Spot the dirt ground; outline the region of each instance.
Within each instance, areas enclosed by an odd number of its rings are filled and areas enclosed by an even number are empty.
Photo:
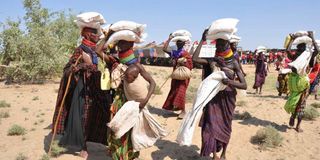
[[[236,111],[240,113],[247,111],[252,115],[252,118],[245,120],[234,120],[232,128],[233,130],[226,157],[230,160],[320,160],[320,147],[318,142],[320,142],[320,120],[319,118],[314,121],[302,121],[303,133],[297,133],[295,130],[288,128],[289,113],[288,115],[283,108],[286,100],[282,97],[278,97],[275,87],[277,73],[271,66],[271,72],[268,76],[266,82],[262,95],[255,95],[252,88],[254,76],[254,66],[245,64],[244,69],[248,75],[246,78],[248,84],[248,88],[247,92],[239,90],[238,93],[237,102],[242,101],[243,106],[237,106]],[[50,127],[59,85],[58,81],[54,82],[41,85],[11,85],[7,86],[2,83],[0,85],[0,101],[4,100],[12,106],[8,108],[0,108],[1,112],[9,112],[10,117],[1,119],[0,126],[0,160],[14,160],[20,152],[25,155],[31,160],[39,160],[45,152],[45,147],[48,147]],[[177,120],[176,115],[160,109],[165,100],[170,88],[170,79],[162,89],[162,94],[152,98],[149,103],[150,107],[149,110],[170,133],[170,135],[156,142],[154,146],[145,150],[140,153],[140,159],[147,160],[167,160],[171,159],[184,160],[207,159],[199,157],[201,142],[201,131],[199,127],[196,128],[193,140],[193,145],[189,147],[183,146],[179,146],[175,141],[178,129],[182,120]],[[264,150],[260,150],[258,146],[251,143],[250,138],[261,128],[269,125],[274,126],[279,132],[284,139],[281,147]],[[163,67],[146,66],[146,68],[152,75],[158,85],[161,85],[171,72],[173,68]],[[193,76],[188,90],[187,105],[188,110],[192,107],[192,99],[201,80],[201,70],[193,70]],[[91,143],[89,145],[89,160],[100,160],[111,159],[106,156],[105,146]],[[7,136],[8,129],[14,124],[22,125],[28,132],[22,136]],[[65,154],[55,159],[58,160],[82,160],[75,154]],[[311,95],[307,101],[307,105],[316,102]]]

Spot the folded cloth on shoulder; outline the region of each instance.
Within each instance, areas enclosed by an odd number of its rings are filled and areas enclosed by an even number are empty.
[[[195,127],[199,120],[202,114],[203,109],[210,100],[214,97],[215,97],[218,92],[225,89],[226,87],[221,81],[226,78],[227,78],[224,72],[220,71],[216,71],[218,72],[214,72],[201,82],[199,87],[197,91],[197,95],[194,101],[192,110],[187,113],[181,124],[177,137],[176,141],[181,145],[185,145],[190,146],[192,142],[193,135]]]

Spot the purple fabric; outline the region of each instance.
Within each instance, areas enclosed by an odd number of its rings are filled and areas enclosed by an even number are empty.
[[[236,99],[236,95],[237,93],[235,88],[228,86],[225,90],[221,91],[208,103],[204,109],[204,111],[200,121],[200,125],[202,128],[202,144],[200,156],[208,156],[212,153],[220,151],[223,146],[227,146],[229,142],[231,134],[232,128],[231,128]],[[224,71],[229,79],[234,79],[235,77],[234,72],[230,72]]]
[[[181,57],[183,49],[179,49],[181,50],[173,50],[171,54],[171,57],[176,58],[177,58]]]
[[[265,79],[267,75],[266,65],[265,63],[265,59],[263,54],[260,54],[257,59],[256,65],[255,78],[255,82],[253,88],[255,89],[260,87],[265,83]]]

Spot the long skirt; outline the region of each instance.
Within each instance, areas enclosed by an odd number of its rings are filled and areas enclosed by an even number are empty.
[[[113,132],[110,133],[108,137],[108,141],[110,150],[112,154],[112,159],[115,160],[132,160],[138,157],[139,156],[139,152],[135,152],[133,151],[133,147],[131,139],[131,130],[130,130],[119,139],[116,138]],[[116,92],[113,104],[112,105],[110,111],[111,109],[111,119],[114,117],[117,112],[123,105],[126,101],[125,95],[122,89],[119,88]]]
[[[171,84],[171,88],[167,98],[162,108],[168,110],[184,110],[185,108],[186,97],[186,93],[189,83],[190,79],[186,80],[178,80],[172,79]]]
[[[232,128],[231,129],[233,115],[235,107],[236,97],[236,90],[233,88],[227,87],[225,90],[221,91],[208,103],[204,109],[204,112],[201,119],[200,124],[202,128],[202,139],[201,156],[210,156],[211,153],[219,152],[222,147],[228,145],[230,139]]]

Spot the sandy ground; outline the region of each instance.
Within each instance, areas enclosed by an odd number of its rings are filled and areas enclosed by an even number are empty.
[[[247,95],[242,91],[238,91],[238,101],[244,101],[245,105],[236,107],[236,111],[241,113],[247,111],[254,117],[247,120],[233,120],[233,130],[227,153],[227,159],[233,160],[320,160],[320,147],[318,142],[320,142],[320,118],[315,121],[303,121],[302,126],[304,133],[298,133],[287,126],[289,116],[283,109],[285,99],[278,97],[275,88],[276,72],[271,69],[271,73],[268,75],[264,91],[262,95],[254,95],[252,87],[253,83],[254,71],[253,66],[246,65],[244,70],[248,73],[247,80],[248,86]],[[57,82],[41,85],[15,85],[5,86],[2,82],[0,86],[0,101],[3,100],[11,104],[11,108],[0,108],[1,112],[9,111],[10,118],[1,119],[0,126],[0,160],[14,160],[20,152],[33,160],[39,160],[45,152],[45,147],[49,140],[50,127],[59,85]],[[171,134],[163,139],[156,142],[155,146],[142,151],[140,155],[140,159],[147,160],[157,160],[168,159],[188,160],[201,159],[199,155],[201,144],[201,134],[199,126],[196,129],[193,140],[193,145],[189,147],[183,147],[178,145],[175,140],[181,121],[176,119],[175,115],[169,112],[163,111],[161,107],[166,98],[170,88],[170,80],[162,88],[162,95],[157,95],[150,100],[150,111],[166,128]],[[280,147],[264,150],[260,150],[258,146],[250,143],[250,138],[261,128],[269,125],[274,126],[284,138],[283,143]],[[172,68],[166,67],[160,67],[146,66],[146,68],[156,80],[157,84],[161,85],[172,70]],[[105,147],[102,145],[89,143],[89,160],[100,160],[111,159],[106,156]],[[188,92],[188,98],[187,109],[191,108],[192,104],[192,95],[195,94],[197,88],[200,81],[201,70],[193,70],[194,74]],[[27,134],[23,136],[7,136],[7,130],[14,124],[21,125],[27,129]],[[82,160],[75,154],[65,154],[55,159],[62,160]],[[307,104],[315,102],[314,97],[309,97]]]

